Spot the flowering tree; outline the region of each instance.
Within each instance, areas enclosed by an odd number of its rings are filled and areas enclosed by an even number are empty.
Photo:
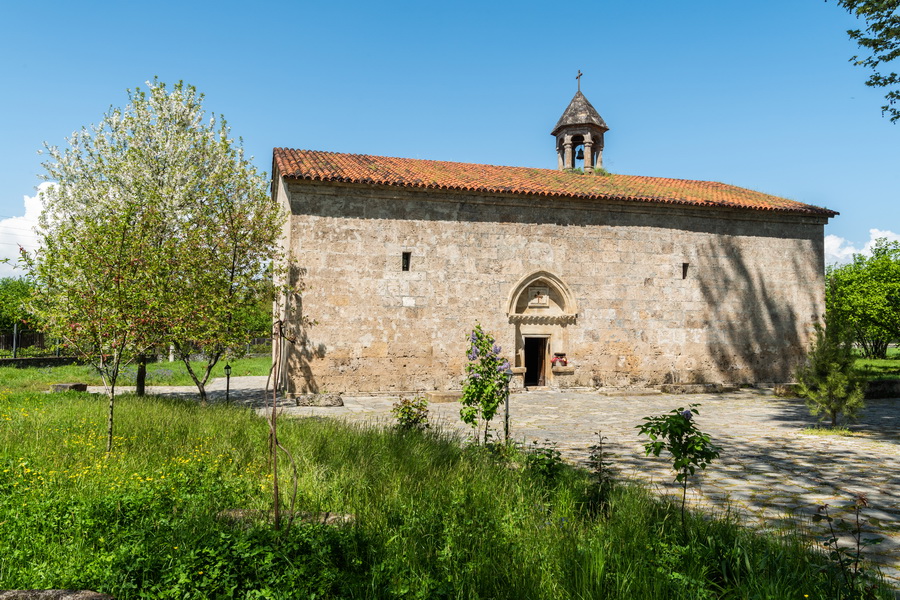
[[[466,368],[467,376],[461,400],[462,406],[460,413],[461,420],[473,428],[473,433],[477,432],[479,420],[484,424],[484,443],[487,439],[489,424],[505,397],[507,381],[506,371],[510,368],[509,362],[500,356],[502,349],[490,334],[483,331],[479,323],[471,333],[469,349],[467,355],[469,362]]]
[[[111,109],[99,124],[73,133],[64,149],[46,145],[45,179],[55,183],[41,194],[45,206],[39,222],[39,250],[24,259],[36,287],[35,311],[50,331],[66,341],[101,372],[109,399],[107,451],[111,450],[115,385],[122,365],[154,346],[172,343],[186,364],[191,353],[205,352],[209,359],[203,375],[188,368],[205,401],[205,384],[211,370],[228,346],[242,344],[249,328],[243,323],[270,286],[268,268],[276,247],[282,218],[279,208],[265,192],[265,178],[252,167],[221,117],[206,120],[200,96],[193,87],[178,82],[171,90],[156,80],[148,82],[149,92],[129,91],[130,102],[125,109]]]

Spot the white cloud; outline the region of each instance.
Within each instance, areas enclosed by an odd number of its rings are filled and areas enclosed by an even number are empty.
[[[9,263],[0,263],[0,277],[19,276],[23,275],[21,269],[13,269],[19,256],[19,246],[31,251],[36,250],[37,237],[34,232],[42,207],[40,196],[40,191],[44,190],[51,183],[45,182],[39,185],[38,192],[33,196],[23,196],[24,210],[24,216],[18,216],[0,220],[0,259],[7,258]]]
[[[825,261],[826,265],[838,264],[845,264],[850,263],[854,254],[871,255],[871,250],[875,244],[876,240],[880,238],[886,238],[890,241],[900,241],[900,235],[891,231],[874,228],[869,230],[870,238],[862,248],[855,247],[852,242],[838,236],[832,235],[825,236]]]

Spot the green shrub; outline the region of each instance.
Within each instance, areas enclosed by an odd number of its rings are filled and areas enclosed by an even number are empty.
[[[402,430],[421,430],[429,428],[429,424],[428,417],[429,413],[427,400],[422,396],[417,395],[411,398],[401,397],[392,407],[391,412],[397,422],[397,427]]]
[[[543,445],[538,440],[533,440],[526,449],[524,456],[524,463],[528,471],[543,480],[549,482],[554,482],[563,470],[564,464],[556,443],[546,439]]]

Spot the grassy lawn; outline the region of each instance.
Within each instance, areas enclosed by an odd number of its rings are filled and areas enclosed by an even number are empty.
[[[95,368],[85,365],[68,365],[42,368],[24,368],[0,367],[0,388],[18,391],[46,391],[52,383],[82,382],[91,385],[102,385],[101,379]],[[179,361],[153,363],[147,364],[147,385],[194,385],[183,363]],[[232,376],[257,375],[268,375],[271,364],[271,357],[241,358],[231,362]],[[136,367],[128,364],[121,375],[117,385],[135,385]],[[214,368],[210,378],[224,377],[225,361],[220,361]],[[200,362],[191,362],[195,373],[202,374],[205,364]]]
[[[266,423],[248,410],[230,406],[209,406],[163,398],[123,396],[118,402],[114,452],[105,457],[105,399],[92,395],[0,391],[0,589],[43,588],[94,589],[127,598],[548,598],[748,599],[837,598],[837,574],[823,569],[827,559],[791,535],[757,535],[726,518],[691,515],[686,530],[682,530],[677,506],[659,501],[641,487],[617,485],[604,497],[587,472],[566,467],[549,456],[463,446],[458,438],[439,432],[376,431],[320,419],[281,420],[280,440],[294,455],[299,471],[296,511],[312,516],[328,512],[351,516],[349,524],[338,526],[299,522],[279,532],[264,520],[222,518],[223,511],[238,509],[266,515],[272,504]],[[280,455],[282,491],[290,490],[288,460]],[[875,598],[892,597],[880,587]]]
[[[887,359],[865,359],[861,358],[856,360],[856,368],[868,379],[900,379],[900,348],[893,347],[888,349],[887,355]]]

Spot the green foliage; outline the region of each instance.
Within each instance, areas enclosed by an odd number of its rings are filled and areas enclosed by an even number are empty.
[[[597,442],[589,447],[588,466],[595,486],[594,491],[595,495],[594,503],[602,509],[606,509],[608,505],[608,500],[615,481],[615,468],[611,460],[611,455],[605,447],[604,442],[607,438],[598,430],[597,434]]]
[[[27,346],[23,347],[18,347],[16,351],[16,358],[33,358],[55,356],[56,354],[56,346],[50,346],[46,348],[41,348],[37,346]],[[13,353],[11,349],[8,350],[0,349],[0,358],[13,358]],[[20,343],[22,343],[20,338]]]
[[[872,73],[866,83],[868,87],[887,88],[886,99],[888,103],[882,106],[882,113],[888,113],[892,122],[900,121],[900,108],[895,106],[900,98],[900,75],[894,72],[883,72],[883,68],[900,58],[900,0],[838,0],[838,5],[865,22],[865,30],[857,29],[847,31],[849,37],[856,42],[866,55],[862,57],[854,56],[849,60],[856,65],[871,69]]]
[[[588,173],[593,175],[602,176],[608,176],[612,174],[606,169],[602,167],[598,167],[594,166]],[[574,174],[585,175],[585,170],[581,167],[575,167],[566,171]]]
[[[33,329],[36,325],[34,317],[28,307],[29,300],[32,292],[32,286],[26,279],[5,277],[0,279],[0,330],[11,329],[16,322],[20,330],[26,324]]]
[[[708,434],[703,433],[696,427],[694,416],[698,414],[698,404],[691,404],[687,409],[681,408],[675,409],[666,414],[644,418],[645,423],[637,426],[640,434],[649,436],[650,440],[644,444],[646,455],[660,456],[661,451],[665,449],[673,456],[673,468],[676,473],[676,481],[682,483],[683,493],[681,508],[682,523],[686,522],[684,513],[688,478],[694,475],[696,468],[704,469],[715,459],[719,458],[719,448],[712,443]]]
[[[866,358],[885,358],[889,342],[900,339],[900,243],[881,238],[877,240],[870,256],[856,254],[850,264],[829,268],[826,292],[826,311],[830,319],[838,319],[843,327],[849,328],[855,341]]]
[[[429,428],[428,413],[428,401],[422,396],[415,396],[411,398],[401,397],[392,407],[391,412],[397,422],[397,427],[402,430],[406,431],[415,430],[421,430]]]
[[[525,466],[530,473],[547,482],[552,482],[556,480],[562,472],[564,464],[556,443],[546,439],[543,444],[537,440],[533,440],[525,450],[523,457]]]
[[[640,434],[649,436],[651,441],[644,444],[646,455],[659,456],[664,449],[673,456],[673,468],[676,472],[676,482],[682,482],[695,473],[696,468],[704,469],[715,459],[719,457],[719,450],[710,440],[709,436],[703,433],[696,427],[694,416],[699,414],[698,404],[691,404],[688,409],[681,408],[675,409],[666,414],[644,418],[645,423],[637,426]]]
[[[251,302],[240,308],[245,314],[241,315],[240,322],[247,327],[248,338],[255,338],[270,337],[272,333],[273,310],[272,299],[269,294],[260,294],[255,302]],[[268,352],[271,353],[271,347],[269,344]]]
[[[515,600],[534,598],[659,598],[689,600],[709,594],[717,598],[801,598],[811,590],[832,599],[840,583],[834,572],[822,571],[827,559],[793,535],[763,536],[729,519],[690,514],[687,538],[674,526],[678,507],[658,500],[648,491],[631,485],[610,488],[608,516],[588,509],[592,483],[587,473],[563,467],[552,482],[500,462],[482,446],[461,446],[459,438],[431,430],[422,435],[405,435],[393,429],[366,429],[329,420],[285,420],[279,427],[279,438],[297,452],[300,490],[293,526],[275,532],[266,520],[272,504],[265,422],[248,409],[149,397],[121,397],[116,453],[106,457],[97,424],[104,420],[104,400],[84,394],[0,393],[0,538],[0,589],[68,588],[101,590],[121,600],[136,598],[489,598]],[[324,513],[352,516],[346,526],[314,524]],[[223,511],[242,509],[260,518],[236,520],[223,518]],[[887,600],[891,594],[882,586],[876,596]]]
[[[469,338],[470,343],[467,357],[469,361],[466,367],[467,376],[462,395],[460,415],[462,421],[472,427],[476,432],[480,421],[484,428],[484,442],[487,443],[489,424],[505,398],[508,382],[506,372],[509,368],[509,362],[500,355],[502,348],[496,344],[494,338],[477,324]]]
[[[806,403],[812,415],[816,416],[821,414],[821,421],[829,417],[832,428],[837,426],[839,417],[843,415],[846,420],[853,420],[859,410],[864,407],[861,383],[855,372],[852,343],[841,321],[826,314],[826,326],[816,325],[814,342],[805,362],[797,371],[798,395],[806,399]]]

